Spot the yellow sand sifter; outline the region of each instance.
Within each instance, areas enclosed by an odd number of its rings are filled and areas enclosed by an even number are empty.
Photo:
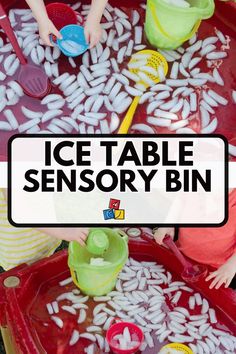
[[[166,354],[176,352],[184,354],[194,354],[192,350],[187,346],[183,344],[179,343],[170,343],[161,348],[159,354]]]
[[[161,66],[163,73],[166,77],[168,70],[168,64],[164,56],[158,52],[153,50],[143,50],[136,53],[132,56],[130,61],[128,65],[129,66],[129,70],[132,74],[136,74],[137,76],[141,75],[140,80],[136,83],[137,87],[142,85],[146,90],[150,85],[149,81],[155,83],[155,84],[160,83],[161,79],[158,73],[158,70]],[[128,110],[122,122],[118,131],[118,134],[127,134],[132,123],[135,112],[140,100],[141,96],[136,96],[133,101]],[[143,66],[142,58],[146,58],[146,62]],[[141,78],[144,74],[148,80],[144,80]],[[136,63],[141,65],[140,67],[136,67]],[[142,67],[145,66],[145,68]]]

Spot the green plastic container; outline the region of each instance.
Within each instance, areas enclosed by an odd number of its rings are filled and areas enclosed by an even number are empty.
[[[93,229],[95,230],[91,230],[88,236],[86,243],[87,248],[88,252],[94,255],[101,256],[108,250],[109,246],[109,239],[105,231],[104,231],[100,229]]]
[[[176,49],[193,36],[200,26],[201,20],[210,18],[214,13],[215,5],[213,0],[187,0],[191,4],[191,8],[182,8],[171,5],[162,0],[147,0],[145,28],[145,32],[150,44],[158,48],[167,49]]]
[[[71,271],[72,278],[77,287],[84,293],[90,296],[100,296],[105,295],[111,291],[115,286],[118,275],[128,259],[128,239],[127,235],[121,232],[110,229],[93,229],[95,230],[99,230],[106,233],[109,241],[109,247],[103,255],[104,260],[111,263],[109,265],[99,266],[90,265],[90,259],[94,258],[94,254],[90,253],[86,247],[83,247],[78,243],[74,241],[70,242],[69,247],[69,251],[68,264]]]

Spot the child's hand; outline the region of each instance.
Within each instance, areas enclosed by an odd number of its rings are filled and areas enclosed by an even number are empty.
[[[68,231],[67,232],[64,239],[68,241],[77,241],[81,246],[85,246],[85,243],[87,239],[89,231],[89,229],[85,228],[70,228],[66,230]]]
[[[216,288],[214,289],[218,289],[224,284],[224,288],[228,288],[236,273],[236,266],[234,256],[231,258],[224,264],[215,271],[211,273],[210,274],[206,279],[206,281],[208,281],[214,278],[209,287],[211,289]]]
[[[70,241],[76,241],[82,245],[83,246],[85,246],[85,243],[87,239],[89,231],[89,229],[85,228],[41,228],[37,229],[39,230],[46,234],[61,240]]]
[[[46,18],[43,22],[38,22],[39,26],[39,34],[44,43],[45,44],[49,46],[53,46],[52,42],[50,40],[50,35],[54,35],[55,36],[59,39],[63,38],[62,37],[60,33],[56,28],[50,19]]]
[[[154,235],[155,241],[160,245],[164,245],[163,242],[164,237],[167,235],[170,235],[174,240],[174,236],[175,230],[174,228],[157,228],[159,229],[155,230]]]
[[[101,24],[91,18],[92,19],[88,18],[85,25],[84,29],[85,37],[87,44],[89,44],[89,47],[92,48],[97,45],[100,40],[102,36],[102,29]]]

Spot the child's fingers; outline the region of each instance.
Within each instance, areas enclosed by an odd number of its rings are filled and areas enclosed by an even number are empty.
[[[83,241],[81,237],[80,238],[79,237],[77,241],[83,248],[85,246],[85,242]]]
[[[85,228],[84,230],[83,228],[83,233],[84,233],[88,235],[89,232],[89,228]]]
[[[100,38],[99,35],[95,34],[94,33],[91,37],[90,44],[90,48],[92,48],[98,44],[96,43],[98,43]]]
[[[82,233],[81,235],[81,239],[84,241],[86,241],[87,237],[87,234],[86,233]]]
[[[96,42],[94,36],[91,36],[90,45],[90,49],[94,47],[96,44]]]
[[[157,244],[162,245],[163,245],[163,238],[165,237],[154,236],[154,238],[157,243]]]
[[[156,230],[154,233],[154,237],[164,237],[166,234],[166,230],[159,228],[161,229]]]
[[[215,272],[209,273],[211,274],[207,276],[205,280],[207,282],[213,278],[215,278],[217,275],[218,274],[216,270]]]
[[[84,31],[85,38],[87,45],[89,45],[90,39],[90,35],[88,30],[86,28]]]
[[[215,278],[210,285],[209,288],[212,289],[217,285],[221,278],[221,276],[219,275],[215,277]]]
[[[41,36],[41,37],[43,41],[45,44],[46,45],[51,46],[52,48],[53,44],[51,42],[49,34],[44,34],[42,35]]]
[[[225,277],[222,277],[218,282],[215,287],[217,289],[219,289],[225,282],[226,284],[226,280]]]
[[[164,246],[168,248],[164,243],[163,241],[166,235],[169,234],[169,230],[163,229],[161,228],[159,229],[155,232],[154,237],[155,239],[158,244]]]
[[[225,284],[225,288],[228,288],[229,287],[232,280],[232,278],[230,277],[226,280]]]
[[[53,26],[52,33],[52,34],[56,36],[58,39],[62,39],[62,36],[60,32],[54,27]]]

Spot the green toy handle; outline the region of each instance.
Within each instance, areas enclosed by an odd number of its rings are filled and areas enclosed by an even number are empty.
[[[156,11],[155,4],[151,1],[149,1],[149,7],[150,5],[152,15],[155,21],[156,25],[162,34],[170,40],[180,42],[178,41],[184,42],[190,39],[197,31],[200,26],[201,22],[201,20],[198,20],[194,26],[191,32],[186,36],[182,38],[176,38],[168,34],[163,28],[157,16]]]
[[[70,268],[70,271],[72,279],[74,283],[81,291],[85,293],[89,291],[86,288],[86,291],[79,285],[78,280],[78,276],[77,276],[75,271],[74,270]],[[122,270],[122,267],[118,267],[116,270],[116,271],[115,275],[114,275],[105,281],[105,282],[99,285],[102,287],[103,287],[108,284],[113,280],[116,278],[117,278],[117,274]]]
[[[123,239],[124,239],[127,244],[128,242],[128,236],[124,231],[119,229],[118,232]]]

